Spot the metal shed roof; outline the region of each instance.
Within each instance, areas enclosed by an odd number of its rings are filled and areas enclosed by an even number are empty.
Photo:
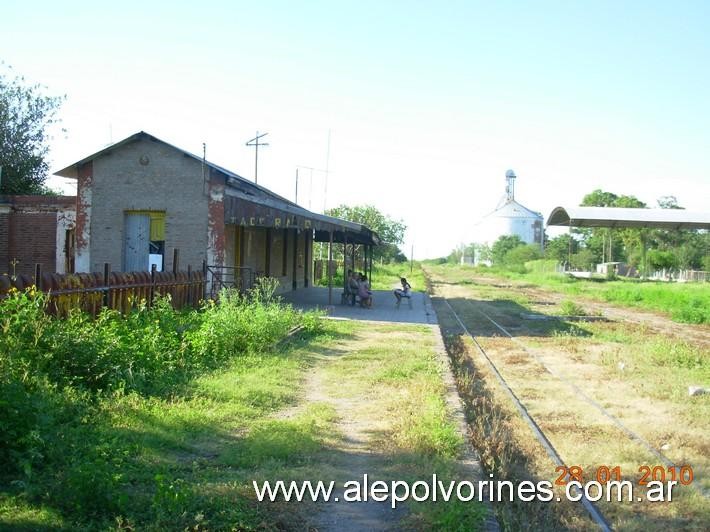
[[[595,207],[557,207],[551,213],[547,221],[548,226],[600,227],[617,228],[629,228],[690,229],[710,229],[710,212],[689,211],[682,209],[655,209],[633,208]]]

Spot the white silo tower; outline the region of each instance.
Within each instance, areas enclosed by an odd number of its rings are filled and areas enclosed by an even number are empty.
[[[507,170],[506,175],[506,185],[505,194],[494,211],[484,217],[474,226],[473,233],[475,243],[491,246],[501,235],[517,235],[524,242],[528,244],[538,244],[542,249],[543,241],[543,216],[538,212],[532,211],[516,201],[514,188],[516,176],[514,170]],[[478,257],[475,262],[479,262]]]

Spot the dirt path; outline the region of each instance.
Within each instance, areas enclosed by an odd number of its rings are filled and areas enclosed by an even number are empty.
[[[334,408],[338,419],[336,426],[342,436],[336,459],[332,462],[341,480],[360,480],[367,474],[372,481],[381,480],[374,475],[385,458],[373,449],[372,433],[387,430],[387,423],[372,414],[367,407],[368,396],[354,395],[339,396],[335,394],[328,375],[329,365],[338,358],[354,352],[357,346],[350,342],[342,342],[329,354],[324,354],[316,367],[311,371],[306,381],[306,403],[325,403]],[[393,511],[388,503],[371,501],[364,502],[346,503],[340,502],[326,502],[310,524],[319,531],[341,531],[352,532],[395,529],[405,513],[403,505]],[[344,492],[341,488],[335,493],[339,500],[343,499]]]
[[[372,488],[374,482],[383,481],[389,487],[393,481],[417,482],[431,481],[433,474],[448,481],[483,478],[480,466],[470,446],[465,443],[465,427],[461,405],[448,368],[448,360],[437,326],[348,321],[337,324],[335,338],[318,349],[310,349],[310,368],[303,382],[303,395],[298,405],[280,414],[280,418],[297,418],[306,410],[320,409],[332,412],[330,434],[314,465],[318,481],[335,481],[333,496],[329,502],[321,502],[311,508],[312,514],[305,518],[306,529],[319,531],[430,530],[440,523],[456,522],[466,529],[498,530],[488,506],[477,502],[457,503],[414,501],[398,502],[393,510],[390,499],[374,501],[369,489],[367,499],[351,502],[354,491],[350,480]]]

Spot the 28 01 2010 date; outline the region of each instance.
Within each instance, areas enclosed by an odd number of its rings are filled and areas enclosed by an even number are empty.
[[[555,485],[564,485],[573,480],[583,484],[586,481],[594,480],[600,483],[622,480],[621,466],[608,466],[604,465],[598,467],[590,473],[579,466],[559,466],[554,469],[559,475],[555,481]],[[688,485],[693,482],[694,476],[692,467],[688,465],[676,467],[671,466],[667,467],[658,465],[654,466],[643,465],[638,468],[639,477],[635,481],[642,486],[652,481],[658,481],[662,482],[673,481],[683,485]]]

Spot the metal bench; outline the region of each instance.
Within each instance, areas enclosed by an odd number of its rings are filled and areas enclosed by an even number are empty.
[[[396,304],[396,308],[400,308],[399,307],[401,303],[402,299],[406,299],[408,303],[410,309],[412,309],[412,296],[411,292],[407,294],[401,294],[400,299],[398,300]]]

